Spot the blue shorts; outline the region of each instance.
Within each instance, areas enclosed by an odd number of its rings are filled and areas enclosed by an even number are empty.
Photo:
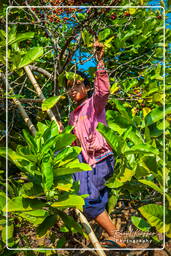
[[[114,171],[114,159],[113,155],[110,155],[104,159],[96,164],[96,166],[91,170],[93,171],[84,171],[75,173],[72,175],[74,180],[76,181],[80,181],[80,188],[78,194],[80,195],[85,194],[89,194],[88,198],[83,199],[85,200],[85,204],[83,207],[83,211],[88,220],[94,219],[96,217],[105,210],[107,202],[108,202],[108,188],[104,185],[108,178],[111,177]],[[81,152],[78,156],[80,162],[85,162],[85,161]]]

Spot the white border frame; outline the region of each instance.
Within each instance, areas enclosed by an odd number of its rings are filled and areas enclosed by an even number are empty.
[[[163,9],[163,37],[164,35],[163,42],[163,83],[164,87],[163,91],[164,97],[163,104],[164,102],[163,109],[163,162],[163,176],[164,174],[163,181],[163,189],[164,193],[163,198],[163,221],[165,224],[165,124],[164,120],[165,114],[165,8],[161,6],[131,6],[127,5],[129,6],[8,6],[6,10],[6,206],[7,204],[6,211],[6,248],[9,250],[23,251],[23,250],[27,251],[30,250],[35,251],[33,250],[40,251],[52,251],[79,250],[83,250],[88,251],[86,250],[106,251],[104,250],[111,251],[109,250],[116,251],[138,251],[163,250],[165,247],[165,226],[164,224],[163,243],[163,247],[161,248],[109,248],[111,249],[104,248],[100,249],[90,248],[14,248],[8,247],[8,11],[11,9],[16,8],[20,9],[25,8],[56,8],[54,9],[61,8],[86,8],[84,9],[91,8],[107,8],[116,9],[139,8],[146,8],[151,9],[149,8],[155,9],[155,8],[159,9],[159,8]]]

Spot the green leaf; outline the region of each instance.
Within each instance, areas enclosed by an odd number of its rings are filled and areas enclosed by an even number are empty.
[[[31,49],[26,53],[26,54],[21,60],[18,67],[19,69],[30,64],[36,60],[41,56],[43,55],[43,47],[35,47]]]
[[[46,204],[37,199],[31,199],[19,197],[16,197],[10,200],[8,200],[8,210],[6,206],[5,208],[4,206],[3,211],[9,210],[7,211],[10,212],[14,212],[18,211],[22,212],[22,211],[26,212],[24,211],[29,211],[39,209],[46,206]]]
[[[134,128],[136,127],[131,126],[124,132],[123,136],[124,140],[127,138],[135,144],[135,145],[143,143],[143,140],[140,133],[138,133],[137,129]]]
[[[57,221],[57,215],[50,215],[52,216],[47,216],[44,220],[37,228],[37,233],[39,237],[41,237],[45,235],[49,229],[55,225]]]
[[[48,191],[49,191],[53,184],[53,176],[52,161],[50,157],[50,155],[45,157],[42,160],[41,169],[43,174],[44,180],[43,185],[44,183],[46,193]]]
[[[85,46],[88,46],[93,40],[93,38],[91,34],[84,28],[82,32],[81,33],[82,38]]]
[[[8,43],[9,45],[19,42],[26,40],[31,39],[34,37],[34,32],[24,32],[26,33],[18,34],[14,37],[10,39],[9,39]]]
[[[145,125],[147,126],[151,125],[156,122],[164,118],[164,111],[163,107],[158,107],[154,109],[151,112],[146,115],[145,120]],[[165,112],[166,116],[168,114],[171,114],[171,105],[166,105]]]
[[[36,153],[37,149],[37,146],[32,135],[30,135],[30,133],[26,130],[23,129],[23,134],[26,141],[28,145],[31,149],[33,153]]]
[[[133,30],[132,30],[128,32],[121,38],[122,41],[126,41],[129,37],[133,37],[132,36],[137,34],[137,31]]]
[[[35,226],[40,225],[48,215],[48,211],[41,209],[36,210],[27,212],[25,212],[19,213],[19,217],[20,216]]]
[[[151,228],[149,224],[143,219],[141,217],[131,216],[131,220],[134,225],[139,229],[145,232],[149,231],[150,227]]]
[[[111,29],[107,28],[99,32],[98,36],[98,40],[101,41],[105,40],[111,33]]]
[[[41,122],[38,122],[37,125],[38,131],[41,132],[39,133],[43,135],[46,130],[47,128],[48,130],[48,126]]]
[[[108,203],[108,207],[107,205],[109,214],[114,211],[114,209],[118,201],[119,197],[120,196],[115,195],[111,195],[109,198]]]
[[[64,70],[60,75],[59,73],[58,79],[58,83],[59,87],[65,87],[66,83],[65,72]]]
[[[28,160],[32,162],[36,162],[37,160],[37,156],[33,154],[32,155],[32,151],[30,147],[28,146],[17,145],[16,152],[17,153],[18,153],[23,156],[27,158]]]
[[[63,134],[59,134],[56,141],[56,151],[60,150],[71,144],[71,143],[75,141],[76,137],[74,134],[61,133]]]
[[[84,80],[79,74],[72,72],[65,72],[66,76],[67,79],[70,80]]]
[[[164,192],[164,191],[154,183],[152,181],[144,180],[143,181],[142,179],[138,181],[152,188],[156,191],[160,193],[162,196]]]
[[[112,43],[112,40],[116,37],[114,36],[110,37],[109,39],[105,40],[104,45],[106,48],[111,48],[112,46],[111,41]],[[118,88],[119,88],[119,87],[118,86]]]
[[[76,147],[68,147],[58,153],[56,157],[54,158],[54,162],[56,166],[58,164],[59,167],[62,166],[67,163],[75,159],[77,156],[81,151],[81,147],[80,147],[74,146]]]
[[[0,212],[2,210],[6,203],[6,195],[2,190],[0,193]]]
[[[120,182],[124,183],[128,181],[131,181],[132,177],[135,173],[135,170],[130,170],[132,169],[125,168],[123,172],[124,173],[119,174],[117,177],[119,181]]]
[[[68,228],[72,231],[79,232],[82,236],[83,234],[83,233],[81,225],[74,220],[72,216],[68,216],[66,213],[59,210],[57,210],[58,215],[59,215],[65,224],[67,228]]]
[[[121,105],[121,102],[119,100],[115,99],[113,99],[114,104],[115,102],[116,107],[120,113],[122,117],[123,117],[129,121],[129,123],[132,123],[132,121],[129,115],[127,109],[126,111],[126,107],[125,109],[122,103]]]
[[[117,154],[120,154],[121,150],[121,146],[122,147],[124,143],[123,144],[123,139],[119,136],[117,136],[113,130],[108,127],[107,127],[102,123],[98,123],[97,129],[103,136],[106,140],[107,142]]]
[[[88,171],[92,171],[92,169],[89,165],[84,163],[80,163],[69,165],[70,163],[64,167],[54,168],[54,174],[57,178],[57,176],[61,176],[76,173],[74,172]]]
[[[33,174],[36,169],[35,170],[36,166],[33,163],[28,160],[27,157],[25,157],[16,152],[9,148],[8,149],[8,156],[10,161],[14,163],[17,167],[21,169],[22,171],[25,170],[28,172]],[[5,157],[6,157],[6,148],[0,148],[0,156]]]
[[[42,106],[42,111],[48,111],[46,110],[50,109],[62,99],[66,97],[63,96],[61,95],[59,96],[53,96],[43,101]]]
[[[25,198],[29,198],[31,199],[36,198],[41,195],[43,194],[43,190],[41,186],[41,185],[36,184],[32,182],[27,182],[29,183],[25,183],[21,188],[19,191],[19,196],[21,196]]]
[[[82,210],[82,206],[86,203],[84,203],[84,199],[81,196],[77,195],[71,195],[73,194],[69,195],[67,199],[59,201],[57,201],[51,204],[51,207],[58,207],[56,208],[65,207],[75,207],[81,210]]]
[[[10,223],[7,228],[8,232],[8,237],[6,238],[6,229],[5,227],[2,231],[2,240],[6,245],[6,240],[7,238],[7,245],[8,247],[12,247],[14,244],[13,234],[14,232],[14,225]]]
[[[139,145],[135,145],[130,148],[131,149],[127,149],[122,153],[126,154],[141,153],[145,153],[143,154],[147,153],[152,154],[157,154],[155,155],[159,154],[159,150],[148,144],[137,144]]]
[[[58,240],[56,248],[62,248],[65,244],[67,242],[65,237],[63,237]],[[63,230],[61,231],[61,228],[60,231],[63,232],[67,232],[66,229],[67,229],[66,226],[64,231]]]
[[[163,216],[164,218],[163,212],[164,214],[163,210],[164,210],[162,205],[152,204],[147,204],[149,205],[145,205],[139,208],[139,210],[143,216],[147,219],[148,222],[151,226],[156,228],[158,232],[163,233],[164,231],[164,227],[165,225],[166,234],[171,234],[171,211],[167,209],[166,208],[165,214],[166,212],[165,224],[163,221]]]

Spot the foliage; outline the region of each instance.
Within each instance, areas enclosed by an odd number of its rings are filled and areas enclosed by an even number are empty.
[[[83,235],[84,234],[79,224],[78,224],[71,218],[67,217],[63,211],[69,207],[75,207],[81,210],[84,203],[83,199],[86,195],[81,196],[77,195],[78,186],[72,181],[71,174],[77,171],[91,170],[90,166],[84,163],[79,163],[77,156],[81,150],[79,147],[73,147],[69,146],[75,139],[74,135],[70,134],[71,128],[68,127],[63,133],[59,134],[57,126],[55,122],[47,122],[46,124],[38,122],[37,125],[38,130],[35,137],[31,136],[26,130],[23,130],[23,136],[26,145],[18,145],[16,151],[9,148],[8,153],[9,160],[15,164],[20,170],[16,195],[14,196],[9,192],[8,204],[5,207],[5,193],[1,192],[1,211],[4,212],[12,213],[12,218],[20,217],[37,227],[38,236],[44,236],[51,227],[61,218],[67,227],[74,232],[78,232]],[[10,223],[8,228],[10,233],[8,245],[13,247],[14,243],[11,242],[14,226]],[[0,148],[0,155],[4,158],[6,152],[5,148]],[[5,222],[3,215],[2,216],[1,227],[4,227]],[[2,232],[3,242],[5,242],[5,228]],[[25,179],[24,183],[20,184]],[[10,216],[10,222],[12,221]]]
[[[63,133],[59,134],[55,123],[47,122],[47,110],[52,109],[55,115],[66,127],[69,113],[73,109],[66,90],[66,78],[73,79],[81,79],[76,70],[81,68],[81,64],[90,61],[91,65],[85,72],[92,82],[95,77],[93,42],[96,38],[105,45],[105,52],[104,61],[108,71],[111,87],[111,93],[106,107],[108,127],[99,122],[98,129],[106,139],[113,150],[115,155],[115,173],[106,184],[111,190],[108,208],[111,213],[120,199],[138,200],[140,204],[136,215],[131,219],[136,228],[143,230],[154,230],[163,233],[163,212],[170,216],[171,204],[171,174],[170,170],[171,164],[170,121],[171,110],[170,101],[170,81],[171,77],[170,54],[171,29],[166,28],[165,42],[163,36],[163,9],[127,8],[128,1],[114,1],[114,6],[120,5],[125,8],[109,8],[113,1],[105,1],[106,8],[90,8],[89,5],[96,6],[104,5],[104,1],[81,1],[86,8],[75,8],[81,3],[76,0],[70,0],[40,1],[36,0],[24,2],[17,0],[9,2],[13,8],[8,8],[8,33],[5,32],[5,12],[8,4],[3,4],[0,13],[1,24],[0,35],[0,76],[2,83],[0,90],[2,101],[6,96],[5,84],[6,64],[6,38],[8,37],[8,90],[9,144],[8,157],[10,161],[9,166],[8,198],[9,202],[8,215],[9,213],[8,242],[9,247],[18,246],[16,241],[12,240],[15,230],[14,221],[21,223],[26,220],[36,227],[39,236],[44,236],[54,224],[62,220],[64,224],[63,229],[64,233],[75,232],[83,235],[82,227],[63,211],[71,207],[82,208],[84,196],[76,195],[80,185],[72,182],[71,174],[77,171],[85,171],[91,169],[85,164],[81,164],[76,160],[81,148],[69,146],[75,139],[70,127],[66,128]],[[31,136],[26,129],[26,125],[14,106],[14,99],[20,100],[33,123],[38,129],[35,137]],[[3,190],[0,194],[0,228],[2,232],[2,241],[5,242],[5,194],[4,171],[1,172],[0,181]],[[46,99],[42,102],[35,93],[31,83],[22,68],[29,65]],[[5,146],[5,103],[1,103],[1,141]],[[166,236],[170,238],[170,218],[165,226]],[[129,5],[147,5],[148,1],[133,1]],[[65,238],[58,241],[57,248],[63,247],[66,242]],[[161,204],[164,193],[164,186],[166,194],[166,208]],[[164,66],[163,51],[166,56],[166,70],[164,78]],[[0,155],[5,159],[5,149],[1,148]],[[166,16],[169,12],[170,0],[166,5]],[[164,146],[163,133],[164,127],[166,143]],[[39,8],[41,4],[52,7]],[[13,7],[19,4],[25,8]],[[31,2],[32,8],[26,7]],[[143,203],[150,199],[150,203]],[[4,169],[3,160],[1,168]],[[164,167],[164,157],[166,162]]]

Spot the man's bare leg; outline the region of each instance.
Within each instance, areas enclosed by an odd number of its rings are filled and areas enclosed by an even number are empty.
[[[95,218],[95,221],[108,233],[109,237],[108,239],[112,240],[117,242],[121,247],[126,247],[126,244],[122,242],[121,240],[122,240],[120,236],[119,238],[119,233],[117,237],[117,231],[116,227],[112,222],[107,212],[105,211],[104,211]],[[116,241],[117,239],[120,240],[120,241]]]

